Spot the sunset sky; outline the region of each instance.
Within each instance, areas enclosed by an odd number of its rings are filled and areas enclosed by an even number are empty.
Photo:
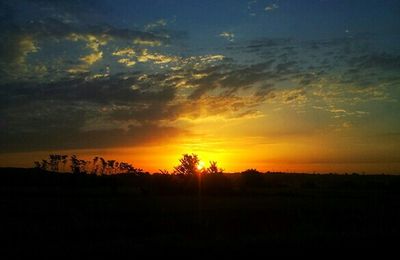
[[[208,0],[94,0],[82,1],[21,0],[0,1],[0,166],[32,167],[33,161],[43,159],[50,153],[74,154],[87,159],[97,156],[125,161],[151,172],[161,169],[172,170],[183,153],[196,153],[204,161],[216,160],[227,173],[253,168],[263,171],[400,173],[400,0],[278,0],[274,1]]]

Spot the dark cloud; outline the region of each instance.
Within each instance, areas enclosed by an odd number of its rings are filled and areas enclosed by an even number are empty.
[[[251,88],[257,83],[276,78],[281,72],[272,69],[273,60],[269,60],[269,61],[253,64],[247,66],[234,64],[230,63],[219,66],[212,67],[205,70],[195,71],[198,73],[208,75],[200,79],[194,79],[189,82],[191,84],[197,86],[188,97],[191,99],[197,99],[211,91],[218,89],[224,91],[224,95],[232,95],[236,93],[240,90]]]
[[[144,84],[139,82],[137,77],[130,75],[130,78],[115,76],[107,78],[90,80],[83,78],[65,80],[48,83],[37,83],[33,82],[17,83],[12,83],[1,86],[0,93],[2,94],[0,99],[1,103],[0,107],[5,109],[11,106],[15,106],[32,103],[43,102],[50,102],[61,103],[65,102],[76,103],[88,103],[98,106],[115,105],[148,104],[166,103],[174,99],[176,90],[172,87],[150,88],[149,83]],[[140,89],[132,89],[133,84],[139,84]]]
[[[26,52],[26,47],[22,46],[21,47],[20,41],[25,37],[22,35],[14,32],[6,35],[4,34],[0,34],[0,42],[1,40],[0,49],[0,63],[4,66],[9,65],[13,65],[18,62],[24,57],[24,53]]]
[[[0,139],[0,151],[27,151],[51,149],[70,149],[124,146],[133,146],[155,141],[171,138],[186,132],[176,128],[163,126],[159,121],[177,116],[168,111],[168,102],[174,100],[174,90],[168,87],[150,91],[138,90],[131,89],[131,83],[137,79],[122,79],[114,77],[108,80],[95,80],[89,81],[82,79],[63,81],[47,84],[27,83],[23,86],[15,87],[11,85],[1,87],[1,91],[0,124],[2,132]],[[92,124],[98,124],[95,128]]]
[[[44,131],[38,132],[7,132],[1,135],[0,140],[0,152],[7,152],[35,151],[44,150],[77,149],[99,148],[122,147],[133,147],[147,144],[165,142],[181,135],[187,134],[187,132],[178,128],[157,126],[158,125],[148,125],[146,126],[130,126],[128,130],[120,129],[110,129],[100,130],[80,131],[77,129],[70,130],[61,128],[55,129],[48,128]]]
[[[35,11],[29,13],[32,17],[26,17],[29,19],[35,19],[39,17],[43,18],[48,17],[58,17],[67,16],[75,18],[82,22],[87,23],[93,23],[93,21],[106,21],[106,15],[113,11],[113,7],[112,4],[108,4],[104,1],[88,0],[83,1],[79,0],[59,0],[55,1],[47,0],[24,0],[26,1],[21,1],[20,5],[30,6]],[[13,6],[18,7],[17,4]]]
[[[148,32],[136,29],[120,28],[107,24],[100,25],[80,24],[70,24],[55,18],[50,17],[18,25],[14,25],[13,33],[33,36],[37,39],[48,38],[63,39],[73,33],[75,34],[92,35],[100,37],[108,36],[124,40],[133,40],[138,39],[146,41],[159,41],[165,43],[169,41],[169,36],[165,34],[157,35],[152,32]]]
[[[203,72],[209,75],[201,79],[192,79],[190,84],[195,84],[202,94],[194,97],[193,93],[185,97],[177,96],[178,88],[175,81],[170,79],[173,74],[159,73],[147,75],[145,80],[141,79],[141,73],[123,74],[96,79],[81,77],[50,82],[23,82],[3,84],[0,88],[0,118],[2,129],[5,133],[2,137],[2,148],[9,151],[13,150],[33,150],[59,148],[78,148],[101,147],[123,145],[123,140],[132,140],[125,145],[131,145],[134,141],[157,139],[158,134],[173,136],[184,132],[183,130],[165,127],[163,122],[172,122],[182,117],[193,119],[210,116],[223,115],[229,118],[235,118],[246,117],[257,113],[257,106],[267,94],[270,85],[263,85],[256,95],[245,98],[234,94],[240,89],[248,88],[253,84],[265,79],[263,71],[271,68],[270,62],[247,67],[224,64],[216,67],[211,66],[202,70],[177,71],[190,80],[192,74]],[[211,94],[209,89],[205,89],[207,85],[218,86],[219,92]],[[98,124],[95,131],[85,129],[94,123]],[[154,130],[149,130],[149,124]],[[129,130],[125,128],[130,125]]]
[[[379,69],[394,70],[398,70],[400,67],[400,56],[398,55],[393,55],[386,53],[380,53],[376,54],[369,54],[355,57],[350,59],[349,61],[349,65],[354,67],[354,68],[359,70],[368,69]]]
[[[3,25],[2,27],[6,24],[12,23],[14,19],[15,15],[15,12],[13,8],[7,3],[2,1],[1,3],[0,1],[0,24]]]
[[[251,42],[244,47],[249,52],[258,52],[266,49],[286,47],[294,42],[292,39],[286,38],[263,38],[265,39],[260,39],[249,41]]]

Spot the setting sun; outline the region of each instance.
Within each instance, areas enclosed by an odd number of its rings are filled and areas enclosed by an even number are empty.
[[[205,163],[202,161],[200,161],[197,166],[198,171],[199,170],[203,170],[205,167]]]

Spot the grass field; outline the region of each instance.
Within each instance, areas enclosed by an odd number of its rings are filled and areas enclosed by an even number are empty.
[[[354,252],[383,253],[394,250],[400,236],[400,176],[366,175],[246,174],[229,174],[201,177],[201,181],[195,176],[142,175],[136,176],[98,176],[63,174],[36,171],[31,169],[0,169],[0,198],[2,255],[23,255],[30,256],[46,254],[69,256],[97,255],[180,254],[191,252],[196,256],[213,252],[218,252],[227,255],[240,253],[270,255],[298,255],[321,250],[338,254],[350,249]]]

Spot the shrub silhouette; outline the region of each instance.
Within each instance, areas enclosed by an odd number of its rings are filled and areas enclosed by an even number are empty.
[[[255,169],[247,169],[241,173],[241,180],[243,187],[254,188],[259,188],[264,186],[265,185],[265,181],[264,177],[262,173]]]
[[[215,161],[210,161],[210,166],[206,169],[207,173],[212,174],[221,174],[223,173],[223,169],[222,169],[217,166],[217,162]]]
[[[250,169],[248,169],[242,172],[242,174],[260,174],[262,173],[257,170],[252,168]]]

